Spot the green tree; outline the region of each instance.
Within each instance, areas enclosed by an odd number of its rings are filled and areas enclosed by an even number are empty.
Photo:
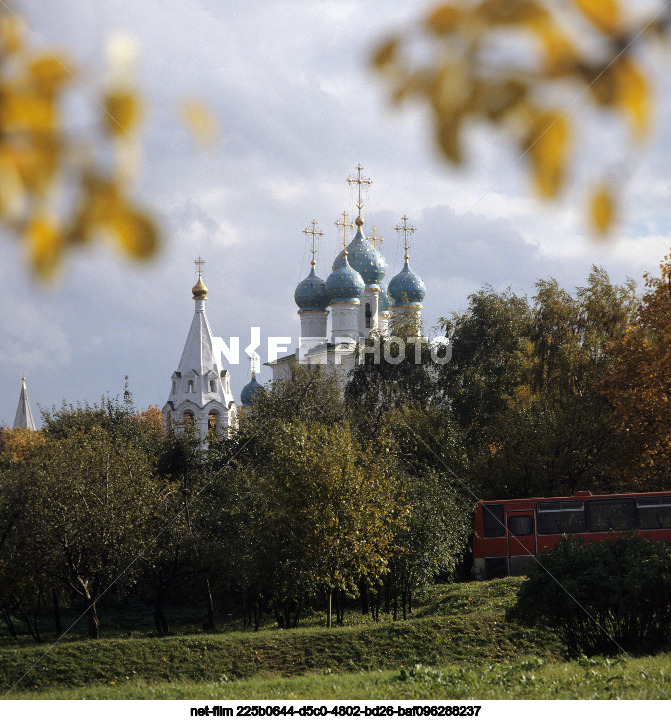
[[[476,442],[491,424],[492,419],[508,406],[509,401],[524,385],[525,369],[530,348],[531,309],[526,298],[518,296],[509,290],[498,293],[488,286],[469,296],[469,305],[467,311],[439,320],[452,346],[451,362],[441,367],[439,384],[455,417],[470,438]]]
[[[248,587],[266,599],[281,627],[296,626],[309,598],[324,593],[327,600],[327,624],[331,625],[331,601],[334,592],[355,593],[361,577],[375,581],[385,574],[393,537],[395,519],[400,517],[386,453],[367,453],[358,445],[347,423],[328,425],[314,421],[295,420],[291,422],[276,421],[266,428],[263,449],[239,467],[240,478],[235,488],[240,494],[238,501],[231,503],[221,523],[231,524],[239,530],[227,536],[239,542],[234,558],[246,560],[241,569]],[[241,522],[248,524],[246,532],[240,532]]]
[[[150,460],[142,449],[130,444],[119,444],[102,428],[94,427],[85,432],[73,432],[62,438],[50,438],[21,470],[30,476],[33,489],[27,501],[23,519],[38,552],[46,561],[47,572],[86,601],[90,638],[98,638],[100,631],[96,603],[100,595],[114,582],[129,587],[139,574],[138,555],[152,538],[157,526],[158,511],[166,488],[153,477]]]
[[[542,625],[554,629],[574,654],[617,653],[623,650],[637,652],[667,648],[671,637],[671,548],[667,541],[656,542],[631,534],[620,534],[596,543],[586,543],[583,538],[564,538],[552,549],[543,553],[518,592],[517,602],[506,617],[526,625]]]
[[[440,575],[451,576],[462,556],[469,538],[471,527],[470,509],[474,504],[465,497],[463,490],[446,471],[440,472],[431,471],[417,476],[407,476],[401,486],[402,496],[408,508],[407,522],[398,529],[394,541],[397,549],[390,559],[390,572],[388,582],[393,589],[394,603],[394,615],[396,619],[398,597],[400,589],[402,614],[404,621],[412,610],[412,599],[415,592],[430,585]]]
[[[626,333],[637,301],[633,283],[615,286],[602,269],[593,268],[586,285],[570,295],[554,279],[538,281],[532,305],[508,292],[497,294],[488,289],[472,296],[468,311],[445,323],[453,344],[452,362],[443,368],[441,381],[454,413],[465,433],[469,473],[479,493],[491,497],[567,494],[579,489],[613,490],[616,484],[611,470],[621,450],[615,436],[612,408],[595,386],[612,365],[611,344]]]

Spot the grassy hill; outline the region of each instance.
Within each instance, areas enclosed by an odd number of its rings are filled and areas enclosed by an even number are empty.
[[[149,632],[125,631],[123,616],[117,618],[108,636],[95,642],[67,637],[55,645],[5,641],[0,650],[0,696],[11,698],[420,698],[606,698],[611,697],[662,698],[671,693],[671,659],[663,656],[643,659],[587,659],[565,662],[561,645],[552,635],[505,623],[505,608],[513,603],[519,579],[503,580],[435,587],[421,598],[414,616],[406,622],[374,621],[353,611],[346,616],[343,628],[325,629],[320,614],[310,618],[304,627],[286,632],[267,627],[258,632],[228,630],[217,633],[195,633],[187,623],[187,633],[160,638]]]

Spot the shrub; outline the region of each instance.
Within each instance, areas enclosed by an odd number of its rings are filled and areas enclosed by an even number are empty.
[[[671,641],[671,544],[664,542],[654,543],[631,533],[595,543],[587,543],[581,538],[564,538],[552,549],[540,555],[528,578],[520,587],[516,604],[508,613],[507,618],[528,625],[539,625],[553,628],[566,644],[570,653],[611,653],[623,650],[650,650],[668,647]]]

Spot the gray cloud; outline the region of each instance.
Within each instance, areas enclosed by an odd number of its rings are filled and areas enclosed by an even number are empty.
[[[383,251],[396,273],[402,258],[394,227],[405,212],[417,227],[410,263],[426,282],[425,317],[429,326],[439,317],[466,307],[468,294],[485,284],[531,294],[536,278],[554,276],[569,289],[583,282],[593,262],[604,265],[616,281],[654,267],[669,245],[668,194],[671,178],[666,161],[670,130],[661,127],[660,150],[635,167],[628,215],[619,238],[603,249],[585,241],[580,216],[581,198],[553,209],[530,200],[523,172],[512,150],[486,130],[469,133],[470,169],[456,172],[438,159],[423,114],[412,109],[394,113],[365,65],[376,38],[424,10],[403,0],[383,3],[331,1],[212,3],[196,0],[99,1],[61,0],[56,11],[50,3],[24,0],[28,21],[41,37],[64,47],[80,69],[83,86],[98,87],[103,79],[105,38],[118,29],[132,33],[139,42],[138,84],[148,104],[143,137],[144,168],[137,191],[161,222],[166,240],[162,254],[148,266],[126,263],[113,248],[93,248],[68,260],[62,283],[53,290],[41,290],[28,276],[23,258],[9,240],[0,244],[0,299],[4,312],[0,321],[0,420],[12,422],[25,369],[32,403],[49,406],[63,398],[97,400],[105,391],[120,392],[127,373],[139,405],[164,404],[193,312],[190,289],[195,279],[193,261],[198,254],[206,257],[205,280],[210,290],[207,311],[215,335],[240,337],[244,348],[252,325],[261,325],[263,335],[299,335],[293,288],[309,272],[303,230],[314,217],[325,232],[318,256],[318,272],[325,278],[340,244],[334,222],[344,208],[354,216],[354,197],[344,181],[360,161],[374,181],[363,208],[368,231],[374,223],[385,238]],[[209,103],[222,128],[217,148],[200,152],[178,118],[179,101],[195,95]],[[69,104],[73,127],[90,127],[96,116],[73,111],[87,103],[80,97]],[[231,369],[236,396],[249,375],[246,364]]]

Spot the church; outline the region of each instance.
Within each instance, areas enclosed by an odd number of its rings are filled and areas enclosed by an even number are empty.
[[[405,215],[395,229],[403,235],[404,267],[386,285],[387,263],[377,247],[380,240],[374,227],[371,236],[364,235],[362,188],[373,182],[360,174],[363,169],[359,164],[356,176],[350,176],[346,181],[357,188],[358,214],[353,224],[347,222],[347,212],[335,223],[343,231],[343,250],[335,257],[329,276],[324,280],[316,274],[316,237],[323,235],[315,222],[303,232],[311,238],[311,269],[307,277],[297,285],[294,295],[300,322],[300,340],[295,352],[264,364],[272,370],[272,382],[290,378],[295,363],[340,367],[345,375],[355,365],[357,344],[375,334],[382,336],[388,335],[391,314],[403,314],[404,319],[410,318],[414,327],[421,328],[422,303],[426,291],[421,277],[410,269],[408,238],[416,230]],[[203,260],[196,260],[198,279],[192,290],[195,312],[179,364],[171,379],[171,392],[162,412],[166,425],[193,423],[202,438],[211,430],[222,432],[235,425],[241,413],[254,402],[255,394],[261,386],[256,378],[256,370],[252,365],[252,380],[241,390],[240,405],[236,405],[230,384],[230,372],[224,367],[223,340],[213,336],[205,311],[208,290],[202,279]],[[347,231],[357,227],[352,240],[347,244]]]
[[[381,240],[373,226],[371,236],[364,233],[362,189],[373,182],[361,174],[362,166],[358,164],[356,176],[347,177],[347,182],[357,190],[357,216],[354,223],[348,223],[346,211],[336,223],[343,234],[343,250],[337,254],[328,277],[324,281],[316,272],[316,239],[323,235],[315,221],[303,232],[311,238],[311,268],[307,277],[298,284],[294,294],[300,325],[299,345],[292,354],[265,363],[272,370],[272,382],[290,378],[295,363],[341,368],[343,376],[356,365],[356,346],[373,335],[388,336],[391,317],[397,313],[419,331],[425,287],[421,277],[410,268],[408,239],[416,230],[405,215],[395,229],[403,237],[404,267],[386,284],[388,266],[378,247]],[[235,426],[241,414],[253,404],[255,395],[261,387],[256,378],[256,368],[252,364],[252,379],[241,389],[239,405],[235,400],[229,371],[225,366],[225,345],[222,338],[213,335],[205,310],[208,292],[202,277],[203,260],[199,257],[195,262],[198,269],[198,279],[192,289],[194,314],[179,363],[170,380],[170,394],[162,410],[165,427],[192,424],[202,439],[211,431],[221,433]],[[13,428],[35,429],[24,378]],[[347,244],[347,231],[356,227],[354,238]]]

